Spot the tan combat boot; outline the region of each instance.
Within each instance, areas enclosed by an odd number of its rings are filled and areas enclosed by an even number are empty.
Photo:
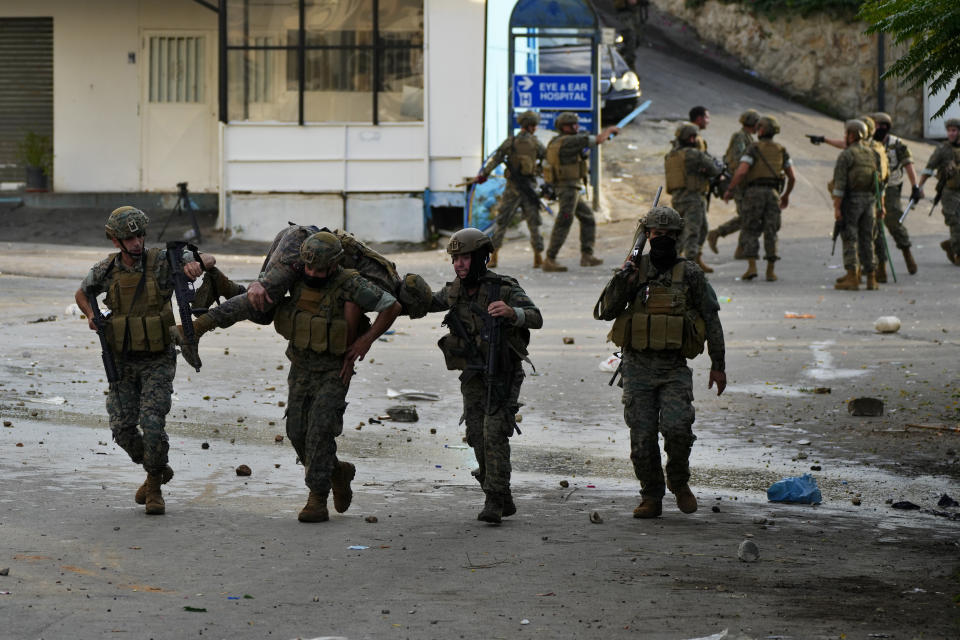
[[[913,257],[909,247],[901,249],[902,251],[909,275],[913,275],[917,273],[918,269],[917,265]]]
[[[699,266],[704,273],[713,273],[715,270],[704,263],[702,257],[702,253],[698,253],[696,260],[697,265]]]
[[[711,250],[716,254],[718,253],[718,247],[717,243],[719,238],[719,232],[715,229],[709,231],[707,237],[707,242]]]
[[[878,280],[875,271],[871,271],[866,273],[866,290],[878,290]]]
[[[565,272],[569,269],[566,266],[559,264],[553,259],[548,255],[543,259],[542,266],[542,270],[546,272]]]
[[[589,267],[596,266],[602,264],[603,260],[595,257],[591,254],[581,253],[580,266],[585,267]]]
[[[142,505],[146,504],[147,486],[147,481],[145,480],[135,493],[135,503]],[[174,475],[172,468],[167,464],[161,474],[161,484],[165,484],[169,482]]]
[[[487,263],[487,268],[496,268],[498,264],[498,257],[499,249],[494,249]]]
[[[298,513],[298,520],[301,522],[326,522],[329,518],[328,510],[326,504],[327,496],[311,490],[306,504],[302,510]]]
[[[948,239],[940,243],[941,248],[946,252],[948,260],[954,264],[958,264],[957,260],[957,256],[954,252],[951,245],[951,241]]]
[[[352,463],[340,461],[331,478],[331,483],[335,510],[339,513],[345,512],[349,507],[352,501],[353,494],[350,484],[356,473],[355,467]]]
[[[641,502],[633,511],[634,518],[645,519],[659,517],[662,513],[662,501],[644,497]]]
[[[878,264],[875,273],[875,278],[877,283],[887,283],[886,261],[878,262]],[[868,282],[869,284],[869,274],[868,276]],[[868,290],[870,288],[868,284]]]
[[[478,520],[494,524],[499,524],[502,518],[504,509],[503,498],[501,494],[493,493],[486,493],[484,507],[477,517]]]
[[[757,277],[758,273],[756,267],[756,258],[748,258],[748,266],[747,270],[741,277],[742,280],[747,281],[751,280]]]
[[[165,503],[161,493],[162,473],[149,473],[145,483],[146,487],[145,498],[145,513],[149,515],[161,515],[165,513]]]
[[[541,268],[543,262],[542,255],[541,251],[534,250],[533,263],[533,268]]]
[[[767,282],[774,282],[778,280],[774,270],[775,261],[771,260],[768,260],[767,263],[766,273],[765,277]]]
[[[698,506],[697,501],[694,495],[686,483],[673,492],[675,496],[678,508],[684,513],[688,514],[696,511]]]
[[[858,284],[862,282],[862,276],[861,269],[858,265],[855,270],[855,276]],[[839,283],[844,282],[848,279],[849,275],[848,273],[843,273],[845,274],[837,278],[836,278],[835,282]]]
[[[857,269],[847,269],[846,275],[834,285],[836,290],[851,290],[855,291],[859,290],[859,279],[857,275]]]

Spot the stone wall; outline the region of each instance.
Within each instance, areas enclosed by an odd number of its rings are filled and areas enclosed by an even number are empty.
[[[662,12],[676,17],[690,25],[702,39],[735,56],[750,73],[811,105],[845,118],[878,110],[877,36],[864,34],[867,25],[822,15],[779,17],[773,20],[751,13],[743,4],[731,4],[710,0],[695,9],[687,8],[684,0],[651,0]],[[922,137],[923,113],[922,92],[900,86],[899,81],[887,79],[885,83],[885,110],[893,117],[895,130],[905,136]],[[887,65],[900,55],[888,45],[885,54]]]

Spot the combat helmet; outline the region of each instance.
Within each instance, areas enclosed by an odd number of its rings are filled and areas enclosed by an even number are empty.
[[[300,246],[300,259],[304,265],[316,269],[326,269],[337,261],[344,253],[341,242],[333,233],[322,231],[309,236]]]
[[[522,127],[539,125],[540,117],[538,113],[530,110],[520,113],[517,119],[519,125]]]
[[[432,290],[428,283],[418,274],[409,273],[405,275],[397,291],[397,298],[408,315],[414,319],[424,317],[429,310],[432,299]]]
[[[108,238],[122,240],[145,235],[148,218],[144,212],[132,206],[122,206],[112,211],[105,225],[105,233]]]
[[[695,124],[691,122],[682,122],[677,128],[675,132],[675,136],[678,140],[683,141],[688,140],[690,136],[699,135],[699,127]]]
[[[751,108],[746,110],[740,115],[739,120],[740,123],[745,126],[755,126],[760,118],[760,113],[756,110]]]
[[[876,122],[871,116],[867,115],[862,115],[858,118],[866,125],[867,131],[866,138],[872,138],[873,135],[876,129]]]
[[[569,111],[564,111],[557,116],[554,123],[555,129],[558,130],[565,125],[574,125],[579,124],[579,119],[576,113]]]
[[[945,124],[945,128],[949,128],[951,127],[960,129],[960,118],[951,118],[946,120]]]
[[[489,236],[480,230],[475,228],[468,227],[454,233],[451,237],[446,250],[451,256],[473,252],[481,249],[492,250],[492,242]]]
[[[868,129],[866,124],[862,120],[852,119],[845,122],[845,131],[848,133],[852,133],[856,135],[858,139],[865,139],[868,135]]]
[[[660,229],[680,232],[683,230],[684,220],[676,210],[667,206],[658,206],[650,209],[644,218],[642,223],[645,230]]]
[[[892,120],[891,116],[887,113],[883,112],[877,112],[870,115],[878,126],[881,124],[886,124],[888,128],[892,128]]]
[[[780,127],[779,123],[775,117],[767,115],[759,118],[757,122],[758,128],[762,128],[767,135],[770,136],[775,135],[780,133]]]

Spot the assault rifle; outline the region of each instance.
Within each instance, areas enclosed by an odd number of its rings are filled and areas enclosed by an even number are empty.
[[[843,228],[843,222],[842,218],[835,221],[832,236],[832,246],[831,257],[835,255],[836,244],[837,240],[841,233]]]
[[[200,315],[208,311],[204,308],[192,309],[192,304],[196,296],[196,292],[193,284],[183,271],[184,265],[182,254],[185,248],[192,251],[199,264],[203,267],[199,251],[196,246],[183,241],[172,241],[167,243],[167,250],[166,254],[170,270],[170,276],[177,301],[185,343],[195,349],[198,343],[193,323],[193,315]],[[196,356],[197,364],[193,366],[199,372],[201,364],[198,356]]]
[[[497,410],[494,402],[495,382],[496,377],[501,373],[500,361],[501,353],[501,319],[490,315],[487,310],[474,301],[470,306],[472,311],[483,318],[483,327],[481,331],[481,340],[486,342],[488,346],[484,366],[484,370],[486,389],[486,405],[485,410],[488,415],[493,415]]]
[[[943,179],[938,179],[936,187],[936,194],[930,211],[927,217],[932,216],[934,210],[939,202],[941,201],[944,189],[947,181],[945,176]]]
[[[88,293],[87,298],[92,310],[92,320],[96,327],[102,350],[102,359],[108,383],[112,391],[120,377],[106,333],[108,318],[102,314],[97,302],[96,296]]]

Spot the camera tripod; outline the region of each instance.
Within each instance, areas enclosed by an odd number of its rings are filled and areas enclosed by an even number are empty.
[[[189,215],[192,226],[193,234],[192,240],[197,243],[200,243],[202,239],[200,230],[196,216],[197,205],[190,199],[187,187],[187,182],[177,183],[178,191],[178,198],[176,203],[171,211],[158,236],[158,240],[162,239],[163,235],[174,216],[179,216],[185,213]]]

